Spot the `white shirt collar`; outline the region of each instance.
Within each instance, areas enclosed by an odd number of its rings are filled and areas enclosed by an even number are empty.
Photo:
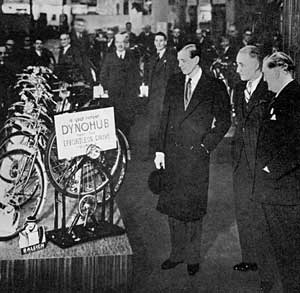
[[[251,94],[255,91],[262,77],[262,73],[261,73],[258,78],[254,79],[256,80],[251,81]],[[248,80],[247,85],[249,82]]]
[[[117,53],[118,57],[124,59],[125,57],[125,50],[121,52],[116,51],[118,52]]]
[[[111,45],[113,41],[113,39],[110,39],[107,43],[108,48],[110,45],[111,47]]]
[[[162,57],[166,50],[166,48],[162,49],[162,50],[158,52],[159,56],[159,58],[163,58]]]
[[[63,53],[65,54],[67,50],[72,46],[70,44],[68,45],[67,46],[63,48]]]
[[[278,97],[280,93],[288,84],[294,80],[295,79],[290,79],[292,80],[287,80],[276,94],[275,97]]]
[[[191,90],[192,94],[197,85],[202,75],[202,70],[200,66],[199,69],[196,73],[192,78],[189,75],[186,75],[185,82],[186,84],[190,78],[191,78],[191,79]]]

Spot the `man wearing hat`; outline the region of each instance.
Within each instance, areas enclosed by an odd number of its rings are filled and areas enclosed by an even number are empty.
[[[181,263],[186,263],[188,274],[193,275],[199,271],[201,238],[202,230],[202,221],[207,209],[209,174],[209,164],[210,154],[222,139],[230,126],[230,109],[229,98],[225,86],[221,81],[211,78],[205,74],[199,65],[200,61],[200,51],[196,44],[188,44],[179,51],[177,58],[181,72],[170,78],[167,86],[158,138],[158,143],[154,162],[157,169],[164,168],[162,189],[160,193],[157,208],[162,213],[168,215],[171,240],[171,250],[169,258],[161,264],[161,268],[165,270],[174,268]]]

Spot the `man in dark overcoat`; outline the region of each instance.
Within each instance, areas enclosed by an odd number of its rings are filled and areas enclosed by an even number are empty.
[[[163,32],[159,32],[155,34],[154,42],[157,54],[152,55],[149,62],[145,76],[146,76],[146,83],[149,87],[149,102],[147,106],[149,123],[148,123],[150,127],[149,132],[149,154],[153,155],[155,151],[157,134],[158,133],[163,106],[163,102],[167,85],[169,79],[174,73],[178,73],[180,70],[178,66],[177,53],[174,49],[170,48],[166,48],[167,42],[167,37]]]
[[[260,205],[271,240],[280,274],[284,292],[300,292],[300,170],[300,87],[297,81],[293,79],[293,72],[295,68],[293,60],[286,54],[282,52],[276,52],[264,60],[263,67],[264,78],[268,85],[269,90],[276,94],[270,103],[259,132],[256,163],[254,193],[255,199]],[[264,261],[263,255],[258,255],[258,261]]]
[[[239,239],[242,255],[242,262],[234,266],[234,270],[243,271],[257,270],[256,257],[256,248],[254,235],[255,231],[253,223],[253,204],[252,192],[254,176],[256,148],[258,133],[262,119],[272,95],[268,90],[267,83],[263,81],[262,68],[262,57],[258,48],[254,46],[246,46],[239,50],[236,60],[237,64],[237,71],[241,80],[235,88],[233,97],[236,113],[236,119],[237,125],[233,139],[233,184],[235,208],[236,218],[239,235]]]
[[[161,213],[168,215],[171,240],[171,250],[169,258],[161,264],[162,269],[170,269],[183,262],[187,264],[188,275],[193,275],[199,271],[201,238],[202,230],[202,221],[207,209],[209,174],[209,165],[210,153],[222,139],[230,126],[230,111],[229,98],[224,84],[220,81],[206,76],[199,65],[200,59],[200,51],[194,43],[185,46],[178,54],[179,66],[182,72],[169,79],[164,104],[159,134],[156,156],[154,161],[156,168],[164,168],[163,187],[159,197],[157,208]]]
[[[130,50],[125,50],[126,34],[117,34],[115,37],[115,41],[116,51],[107,54],[103,63],[100,74],[100,83],[107,92],[112,103],[115,108],[117,124],[120,129],[123,130],[126,135],[129,135],[130,126],[134,123],[135,114],[135,110],[139,93],[139,87],[141,84],[141,77],[139,73],[139,67],[137,61]]]

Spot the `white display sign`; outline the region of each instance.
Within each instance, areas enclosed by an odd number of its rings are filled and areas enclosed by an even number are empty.
[[[84,155],[87,153],[88,146],[95,145],[99,147],[101,151],[103,151],[116,148],[116,137],[114,113],[114,107],[107,107],[109,108],[104,108],[71,113],[66,113],[54,116],[57,141],[58,159],[69,159],[73,157]]]

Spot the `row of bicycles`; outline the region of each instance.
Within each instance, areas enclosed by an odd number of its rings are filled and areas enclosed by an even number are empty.
[[[59,81],[49,68],[41,67],[29,67],[18,75],[18,79],[14,87],[15,102],[9,107],[6,121],[0,132],[0,241],[7,240],[17,236],[24,227],[28,217],[35,217],[39,222],[45,201],[50,182],[56,191],[61,193],[65,196],[78,199],[78,208],[81,216],[87,219],[102,202],[112,200],[114,196],[119,190],[125,176],[128,160],[130,160],[130,150],[128,142],[121,130],[116,129],[116,149],[101,151],[96,145],[89,146],[85,155],[67,159],[59,159],[58,156],[56,136],[54,124],[54,115],[66,112],[82,111],[110,106],[93,101],[91,88],[84,84],[67,85]],[[100,192],[109,189],[104,200]]]

